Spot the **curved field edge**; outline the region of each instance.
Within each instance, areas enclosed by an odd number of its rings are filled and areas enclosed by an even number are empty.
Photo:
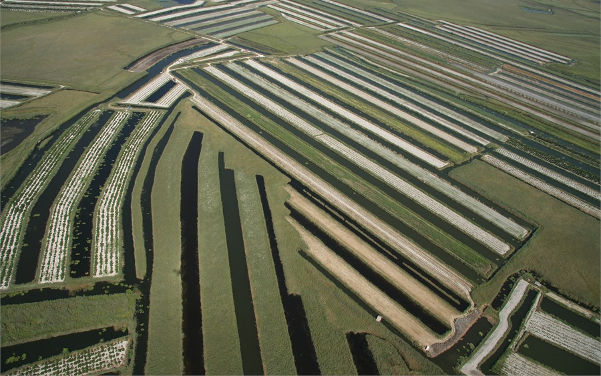
[[[450,175],[477,192],[511,210],[522,215],[532,223],[537,224],[538,228],[525,246],[520,249],[490,281],[479,286],[474,290],[473,295],[476,302],[483,303],[490,302],[508,276],[523,268],[536,272],[541,278],[566,295],[581,302],[599,307],[600,303],[600,293],[598,287],[600,282],[599,221],[528,185],[478,160],[451,171]],[[495,183],[499,181],[504,181],[503,186]]]

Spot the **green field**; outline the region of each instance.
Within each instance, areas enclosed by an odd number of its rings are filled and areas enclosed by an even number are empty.
[[[134,330],[134,305],[136,297],[134,293],[125,293],[109,295],[85,296],[13,305],[3,305],[0,319],[2,332],[1,341],[2,346],[6,346],[69,333],[111,326],[124,327]]]
[[[260,50],[266,50],[266,52],[278,54],[301,54],[314,52],[319,50],[325,46],[331,45],[330,43],[318,38],[318,32],[314,30],[282,19],[280,23],[257,29],[237,35],[233,40],[243,45]]]
[[[140,20],[130,19],[103,12],[90,12],[56,22],[33,23],[3,31],[2,54],[1,59],[3,79],[67,86],[75,89],[95,92],[114,91],[142,75],[122,70],[129,63],[151,51],[163,46],[188,39],[189,35],[183,32],[165,28]]]
[[[508,276],[522,269],[535,271],[543,280],[548,282],[565,294],[584,303],[599,307],[600,301],[600,255],[599,240],[600,234],[599,221],[532,187],[500,171],[483,162],[477,160],[451,171],[451,176],[474,190],[506,207],[537,225],[538,229],[529,241],[490,281],[477,288],[474,292],[474,297],[477,302],[484,303],[491,301],[499,290],[502,284]]]
[[[40,160],[26,187],[14,187],[19,198],[3,197],[0,219],[0,339],[2,350],[15,345],[37,346],[36,341],[71,334],[65,341],[78,342],[81,332],[110,327],[127,329],[130,342],[124,361],[97,373],[177,375],[203,365],[205,373],[235,375],[260,367],[266,374],[291,375],[317,365],[320,374],[353,375],[361,368],[357,355],[362,345],[381,374],[443,374],[464,363],[500,316],[496,304],[507,295],[508,277],[525,272],[530,283],[539,283],[589,309],[597,321],[601,304],[601,228],[596,209],[600,177],[600,139],[569,130],[569,125],[587,127],[584,118],[594,113],[600,81],[601,8],[597,0],[335,0],[395,20],[389,22],[320,0],[293,0],[363,25],[321,31],[297,24],[263,2],[242,3],[207,0],[203,7],[223,6],[227,23],[210,13],[204,31],[246,24],[253,6],[278,22],[219,40],[171,22],[198,15],[175,8],[164,20],[129,16],[103,7],[83,12],[16,11],[0,5],[0,73],[2,82],[52,86],[52,93],[38,98],[2,90],[2,99],[24,101],[1,112],[2,119],[45,117],[19,145],[0,156],[0,189],[13,190],[11,179],[28,160]],[[592,92],[554,82],[553,94],[589,113],[581,117],[534,94],[490,88],[480,74],[490,74],[502,65],[501,61],[398,26],[396,22],[410,22],[431,30],[437,19],[481,28],[573,58],[574,64],[522,64],[590,87]],[[59,268],[62,255],[68,261],[89,243],[93,249],[113,245],[98,243],[102,213],[115,212],[122,267],[107,277],[75,277],[67,271],[65,280],[47,284],[27,281],[29,259],[37,266],[44,258],[22,244],[41,238],[44,248],[55,237],[59,255],[44,264]],[[100,127],[85,135],[90,142],[81,155],[99,154],[91,169],[69,148],[77,142],[48,137],[85,110],[147,112],[159,109],[168,116],[150,139],[113,138],[102,141]],[[126,66],[149,53],[193,37],[201,39],[192,58],[179,53],[156,81],[137,90],[138,105],[114,96],[147,73],[126,71]],[[520,169],[520,162],[496,149],[504,148],[549,168],[531,174],[585,202],[567,204],[482,161],[483,155],[495,155]],[[204,136],[198,161],[197,229],[185,225],[193,215],[182,200],[183,164],[190,141],[199,131]],[[310,249],[292,223],[297,222],[351,267],[337,274],[311,257],[320,248]],[[400,306],[434,334],[423,347],[410,330],[402,332],[387,318],[388,306]],[[131,163],[125,203],[99,200],[116,192],[107,184],[124,163]],[[51,227],[40,207],[47,203],[51,214],[71,198],[75,203],[63,217],[82,219],[75,235],[63,222]],[[365,302],[340,273],[358,273],[383,294]],[[319,221],[289,201],[291,192],[307,197],[327,215]],[[79,192],[98,192],[98,197],[60,196],[78,167],[83,171]],[[245,60],[252,59],[306,87],[312,94],[270,77]],[[318,68],[322,59],[333,68],[322,71],[342,82],[334,83],[297,65],[291,57]],[[134,0],[130,3],[151,10],[182,5],[175,0]],[[10,362],[46,360],[27,351],[14,352]],[[434,295],[453,312],[444,317],[430,306]],[[13,122],[2,143],[19,140],[18,122]],[[461,340],[456,334],[471,318],[480,321]],[[185,92],[169,109],[161,106],[168,94]],[[35,154],[37,144],[60,146],[45,155]],[[151,192],[143,192],[145,179],[155,170]],[[449,164],[441,167],[411,145]],[[189,249],[189,233],[197,234],[197,251]],[[151,200],[152,214],[143,212],[141,198]],[[347,337],[352,332],[367,340],[359,346]],[[47,186],[57,170],[66,181]],[[75,169],[58,168],[68,154]],[[145,154],[136,156],[126,151],[146,145]],[[363,249],[378,253],[377,261],[367,260]],[[167,133],[163,153],[152,154]],[[552,84],[529,81],[542,92]],[[97,249],[90,250],[91,267],[96,264]],[[450,337],[450,350],[437,358]],[[188,345],[202,338],[202,349]],[[557,122],[541,118],[546,110]],[[328,22],[316,15],[314,26]],[[60,360],[74,347],[65,345]],[[344,34],[355,41],[344,47]],[[343,240],[347,229],[357,235]],[[440,187],[438,178],[454,186]],[[407,40],[381,34],[380,29]],[[143,234],[150,218],[151,233]],[[270,213],[263,212],[266,197]]]

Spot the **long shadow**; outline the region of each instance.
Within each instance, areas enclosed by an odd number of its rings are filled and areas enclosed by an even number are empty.
[[[150,287],[152,279],[153,265],[153,250],[154,246],[152,230],[152,210],[151,195],[158,163],[174,129],[174,125],[181,113],[178,113],[172,121],[169,127],[165,133],[154,148],[147,173],[144,179],[140,199],[142,214],[142,223],[144,238],[144,247],[146,251],[146,275],[138,287],[142,293],[136,304],[136,320],[137,324],[136,329],[137,336],[134,359],[133,374],[143,375],[147,357],[149,312],[150,296]],[[169,117],[168,112],[163,119]],[[157,129],[161,127],[160,123]]]
[[[350,332],[346,334],[346,337],[358,375],[378,375],[380,374],[366,339],[366,333],[358,333]]]
[[[392,284],[379,274],[377,270],[372,269],[354,254],[345,248],[328,234],[293,208],[290,208],[292,217],[319,239],[330,249],[340,257],[376,287],[400,305],[424,324],[440,336],[450,330],[449,324],[440,320],[421,306],[412,298]]]
[[[283,267],[280,257],[271,211],[268,200],[263,176],[257,174],[256,179],[260,195],[263,212],[268,233],[271,252],[276,274],[280,296],[284,310],[289,335],[291,342],[295,365],[298,374],[303,375],[315,375],[321,373],[318,362],[310,330],[301,297],[295,294],[289,294],[287,289]]]
[[[98,344],[99,342],[108,341],[121,337],[126,336],[128,332],[127,328],[121,329],[116,329],[113,327],[106,327],[82,332],[72,333],[40,340],[28,342],[11,346],[2,347],[0,354],[2,372],[27,364],[35,362],[39,359],[47,358],[61,354],[66,348],[70,351],[78,350]]]
[[[51,207],[64,183],[68,178],[71,172],[75,167],[80,157],[102,127],[114,112],[105,110],[94,124],[89,127],[68,154],[56,173],[39,197],[31,212],[24,236],[16,273],[16,284],[32,282],[34,280],[38,264],[42,242],[44,236]]]
[[[244,374],[263,374],[263,368],[253,303],[242,232],[234,175],[234,171],[230,169],[225,169],[223,152],[220,152],[218,157],[219,169],[219,175],[224,222],[226,230],[226,239],[232,284],[233,296],[239,336],[243,370]]]
[[[197,229],[198,217],[198,162],[202,146],[203,134],[199,132],[194,132],[185,152],[182,163],[181,172],[181,192],[180,211],[181,233],[181,273],[183,316],[182,322],[184,370],[185,374],[204,374],[202,321],[198,251],[198,233]]]
[[[101,190],[109,176],[112,170],[113,166],[124,143],[134,129],[136,124],[143,115],[143,113],[134,113],[128,120],[126,124],[113,141],[110,147],[105,154],[102,161],[85,193],[78,205],[74,220],[73,235],[73,240],[71,249],[70,276],[73,278],[80,278],[90,275],[91,246],[92,240],[94,209],[100,195]]]

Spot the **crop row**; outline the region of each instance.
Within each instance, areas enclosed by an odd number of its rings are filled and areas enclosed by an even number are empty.
[[[171,107],[171,105],[188,89],[183,85],[179,84],[176,84],[172,89],[163,96],[160,100],[155,103],[158,105],[166,108]]]
[[[373,284],[320,241],[295,220],[287,218],[299,233],[307,245],[307,251],[311,257],[375,311],[410,338],[413,342],[419,344],[422,349],[427,345],[438,341],[436,335],[420,321]]]
[[[549,62],[569,63],[571,59],[567,57],[548,51],[508,38],[484,30],[469,26],[461,26],[442,20],[438,22],[442,25],[437,27],[449,32],[462,36],[462,37],[490,47],[496,49],[516,55],[531,61],[534,61],[541,64]]]
[[[40,283],[47,283],[63,281],[65,277],[66,259],[70,246],[73,228],[73,218],[77,203],[83,193],[90,178],[98,166],[103,154],[119,131],[123,123],[128,116],[128,112],[117,112],[108,123],[102,129],[92,144],[81,158],[79,165],[60,190],[56,201],[51,210],[50,217],[46,233],[46,239],[42,251],[42,259],[40,263],[39,278]]]
[[[308,187],[346,215],[356,220],[370,232],[409,260],[422,268],[434,278],[462,296],[467,298],[471,289],[471,284],[443,263],[408,239],[391,226],[385,223],[371,213],[343,194],[299,163],[245,126],[216,105],[197,95],[193,100],[201,110],[228,130],[241,139],[252,148]]]
[[[314,28],[321,31],[334,29],[347,26],[344,24],[319,14],[298,8],[286,3],[279,3],[276,5],[270,4],[269,7],[278,11],[284,15],[288,16],[291,20],[295,22],[308,24],[307,26]]]
[[[2,83],[0,86],[0,93],[7,94],[11,94],[29,96],[37,97],[49,94],[52,90],[35,87],[31,87],[18,85],[13,85]]]
[[[436,28],[449,34],[451,34],[478,44],[488,48],[512,55],[516,57],[531,61],[542,65],[549,62],[549,60],[528,53],[512,47],[513,46],[498,43],[491,39],[477,35],[468,31],[463,30],[444,24],[442,25],[437,25]]]
[[[336,103],[312,91],[255,60],[246,60],[244,63],[254,68],[268,77],[270,77],[282,85],[286,86],[292,90],[297,92],[316,103],[321,104],[333,112],[358,126],[368,132],[412,155],[418,158],[428,164],[436,168],[443,168],[447,166],[448,162],[442,160],[391,132],[359,116],[347,108]]]
[[[69,148],[99,115],[100,111],[96,110],[86,114],[63,134],[47,152],[44,157],[23,183],[22,188],[14,196],[3,209],[3,215],[0,236],[0,289],[8,288],[14,273],[18,246],[26,226],[24,219],[29,214],[42,190],[50,180],[53,173]]]
[[[558,374],[554,371],[547,368],[542,365],[527,358],[517,353],[511,353],[505,360],[501,369],[503,374],[509,376],[519,376],[523,375],[528,376],[554,376]]]
[[[363,263],[383,277],[409,298],[413,304],[424,308],[429,313],[435,316],[440,322],[448,324],[460,314],[459,310],[441,297],[437,292],[372,247],[340,222],[302,196],[295,190],[289,188],[290,198],[287,202],[305,218],[309,220],[321,230],[349,251]]]
[[[276,96],[286,101],[292,106],[297,108],[317,119],[324,122],[330,127],[356,142],[371,151],[394,164],[401,167],[405,161],[402,157],[386,147],[362,133],[354,129],[326,112],[321,110],[300,98],[281,88],[269,82],[265,79],[235,64],[228,64],[227,67]],[[315,133],[320,132],[317,129]]]
[[[481,79],[486,76],[475,77],[465,74],[403,51],[383,43],[348,32],[328,34],[322,38],[378,61],[383,61],[388,65],[396,67],[402,70],[421,72],[418,75],[425,74],[428,80],[453,90],[457,88],[465,88],[501,101],[510,105],[517,109],[531,113],[541,119],[551,122],[556,125],[574,131],[591,138],[597,138],[597,134],[588,129],[583,128],[556,116],[558,111],[551,107],[546,107],[545,111],[538,109],[540,102],[533,100],[520,89],[502,89]],[[399,64],[399,57],[406,58]],[[558,114],[563,115],[563,111]]]
[[[330,126],[370,150],[437,190],[497,225],[508,233],[517,238],[522,239],[527,235],[528,231],[510,219],[504,216],[435,175],[388,149],[370,138],[366,137],[324,112],[316,112],[315,107],[309,105],[302,100],[282,90],[272,89],[272,93],[280,97],[284,97],[293,106],[299,107],[316,118],[326,122]],[[246,64],[261,70],[269,77],[311,98],[316,102],[343,114],[351,112],[345,109],[336,110],[338,106],[293,82],[285,77],[252,60],[247,60]],[[238,70],[238,73],[250,79],[254,78],[255,83],[261,84],[261,79],[251,73]],[[395,135],[395,139],[387,138],[389,142],[395,144],[397,140],[406,142]],[[359,118],[358,124],[368,123],[363,119]],[[372,124],[367,124],[372,128],[381,129]],[[263,79],[263,87],[267,90],[266,83]],[[354,119],[353,115],[346,118]],[[235,67],[235,65],[228,65],[228,67]]]
[[[345,62],[328,53],[318,53],[317,55],[333,63],[349,70],[358,76],[362,77],[362,83],[366,79],[385,87],[391,91],[419,103],[422,107],[419,111],[420,114],[429,114],[432,110],[446,115],[462,123],[467,126],[499,141],[507,141],[506,136],[446,106],[444,106],[424,96],[402,87],[390,81],[376,75],[356,65]],[[444,125],[456,132],[483,145],[489,144],[480,137],[447,122],[442,125]],[[431,118],[436,121],[439,118]]]
[[[326,134],[317,137],[332,149],[349,159],[366,171],[383,181],[421,206],[425,208],[433,214],[438,216],[450,224],[492,250],[501,255],[505,254],[510,250],[510,246],[494,235],[481,228],[464,217],[454,211],[443,203],[429,196],[425,193],[369,159],[349,148]]]
[[[142,102],[154,92],[171,80],[171,76],[167,73],[160,73],[156,78],[152,80],[134,93],[122,103],[137,104]]]
[[[132,15],[136,13],[135,11],[128,9],[122,7],[117,5],[111,5],[113,6],[108,6],[107,8],[127,15]]]
[[[337,58],[329,56],[326,59],[331,61],[327,63],[321,60],[322,67],[341,77],[346,78],[349,82],[353,82],[372,92],[377,94],[409,110],[419,114],[434,123],[459,134],[481,145],[487,145],[489,141],[453,123],[433,112],[423,107],[417,105],[394,93],[394,94],[352,74],[347,73],[336,67],[332,60]],[[312,56],[305,58],[315,64],[319,64],[319,60]],[[446,138],[452,137],[450,133]],[[316,54],[318,57],[323,55]],[[414,117],[413,122],[417,121]]]
[[[449,43],[464,48],[474,51],[486,56],[491,57],[503,62],[512,64],[520,68],[512,67],[512,70],[524,70],[524,73],[532,76],[535,71],[533,68],[524,65],[494,54],[475,46],[445,36],[438,33],[433,32],[405,23],[397,23],[398,26],[418,32]],[[598,97],[600,93],[596,90],[551,74],[541,71],[536,70],[537,82],[544,81],[551,82],[555,85],[563,85],[571,90],[580,90],[584,93],[592,94]]]
[[[326,3],[331,4],[337,7],[343,8],[351,11],[355,13],[358,13],[365,16],[376,19],[382,22],[394,22],[394,20],[381,16],[372,12],[367,11],[350,6],[336,1],[330,0],[319,0]]]
[[[36,376],[57,375],[77,375],[100,374],[104,371],[115,369],[120,367],[126,363],[129,344],[129,339],[125,338],[87,348],[81,351],[74,352],[67,355],[42,361],[16,369],[7,373],[7,375],[32,375]]]
[[[194,15],[189,17],[181,18],[172,21],[164,22],[164,25],[188,28],[192,28],[208,24],[216,20],[226,20],[230,18],[238,16],[240,14],[247,14],[251,12],[259,12],[252,10],[256,7],[253,4],[242,7],[232,9],[228,8],[220,11],[208,13],[203,13],[199,15]]]
[[[197,59],[203,57],[209,56],[217,53],[231,48],[232,47],[226,44],[219,44],[214,46],[207,48],[201,50],[185,56],[180,59],[183,61],[189,61]]]
[[[597,189],[593,189],[566,176],[532,161],[524,157],[503,148],[498,148],[496,152],[520,164],[538,172],[552,179],[589,196],[597,200],[601,200],[601,192]]]
[[[194,21],[188,21],[183,23],[181,22],[187,19],[172,21],[174,23],[179,23],[178,27],[195,30],[201,32],[207,32],[206,29],[242,19],[251,18],[257,16],[266,16],[266,14],[260,11],[253,9],[238,10],[238,9],[228,10],[221,12],[215,12],[224,14],[220,16],[217,16],[213,13],[206,15],[197,16],[192,18],[201,18],[199,17],[208,18],[205,20],[202,19]]]
[[[239,5],[255,2],[257,0],[241,0],[226,4],[203,8],[196,8],[188,10],[183,10],[161,16],[152,17],[150,20],[160,22],[197,14],[204,13],[211,13],[218,10],[223,9],[234,8]]]
[[[245,27],[251,25],[259,24],[263,22],[274,20],[273,16],[260,12],[258,12],[249,16],[242,14],[226,21],[214,23],[206,27],[203,25],[194,29],[196,31],[200,33],[214,35],[218,35],[225,32],[235,30],[238,34],[237,30]]]
[[[232,77],[224,73],[215,67],[207,67],[205,70],[251,98],[272,112],[276,114],[300,130],[352,162],[358,167],[373,175],[431,212],[496,252],[503,255],[509,251],[510,247],[495,236],[477,226],[440,202],[432,198],[404,180],[355,151],[342,144],[293,113]],[[309,106],[304,102],[288,94],[288,101],[302,107],[305,103],[305,110],[310,111]],[[328,124],[332,124],[336,121],[328,121],[328,115],[324,113],[313,114],[315,117],[325,120]],[[284,95],[283,90],[278,90],[276,95],[280,96]],[[339,125],[343,130],[345,125]]]
[[[315,68],[296,58],[288,58],[287,61],[304,70],[320,78],[325,80],[338,87],[368,102],[378,106],[380,108],[406,121],[415,126],[444,140],[450,144],[470,153],[475,153],[478,148],[422,120],[402,109],[376,97],[363,90],[356,88],[347,82],[353,82],[353,77],[345,75],[348,81],[343,81],[335,77],[324,72],[323,70]],[[324,64],[309,57],[306,60],[311,61],[324,68],[329,68]]]
[[[116,275],[120,264],[119,258],[121,250],[121,245],[119,233],[120,211],[127,186],[127,179],[135,163],[141,148],[147,137],[157,124],[161,113],[160,111],[151,111],[135,129],[124,146],[99,199],[97,205],[93,247],[95,249],[94,276],[99,277]]]
[[[523,171],[516,167],[491,155],[485,155],[481,158],[491,165],[521,180],[538,189],[551,195],[588,214],[597,218],[601,218],[601,211],[597,208],[564,191],[545,182]]]
[[[508,64],[505,64],[501,69],[499,73],[505,76],[513,77],[518,80],[543,89],[554,92],[563,96],[572,98],[587,104],[593,108],[598,108],[600,99],[599,98],[599,94],[594,94],[578,88],[579,85],[575,85],[571,82],[566,82],[566,80],[558,80],[523,70]]]
[[[76,11],[84,11],[93,7],[89,6],[58,6],[39,4],[26,4],[14,3],[2,2],[0,5],[2,8],[6,8],[22,10],[29,11],[41,11],[39,10],[48,11],[69,11],[67,12]]]
[[[278,23],[278,21],[274,19],[269,19],[259,22],[255,22],[240,26],[240,27],[229,28],[220,32],[212,34],[215,38],[226,38],[230,36],[259,28],[271,25]]]
[[[542,87],[538,85],[525,82],[520,78],[517,78],[505,72],[501,69],[498,70],[490,74],[500,81],[505,83],[508,85],[514,85],[518,86],[522,89],[527,90],[547,101],[545,104],[559,108],[567,112],[572,112],[582,117],[586,117],[592,120],[590,115],[599,112],[599,103],[582,103],[582,98],[572,99],[570,93],[565,91],[558,93],[552,87],[546,86]]]
[[[204,5],[205,1],[197,1],[193,3],[185,5],[180,5],[169,7],[159,9],[139,14],[135,17],[146,18],[165,13],[170,13],[182,9],[199,8]]]
[[[555,318],[542,312],[536,311],[530,317],[526,324],[526,330],[533,335],[591,361],[596,364],[601,364],[601,342],[594,338],[590,337]]]

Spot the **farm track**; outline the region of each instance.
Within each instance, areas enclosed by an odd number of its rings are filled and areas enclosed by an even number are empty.
[[[95,218],[93,247],[95,251],[92,269],[95,277],[102,277],[116,275],[120,269],[122,242],[120,232],[121,204],[126,193],[127,181],[139,155],[140,150],[147,138],[159,121],[162,112],[152,111],[139,123],[126,142],[106,184],[98,200]]]
[[[2,218],[2,228],[0,234],[0,250],[1,254],[0,273],[0,289],[7,289],[13,278],[19,243],[23,235],[26,223],[25,216],[29,215],[38,197],[50,180],[57,167],[68,150],[99,115],[100,111],[96,110],[86,114],[65,132],[52,146],[46,153],[44,157],[24,181],[22,186],[3,209]]]
[[[481,344],[462,367],[461,372],[466,375],[471,376],[482,376],[483,374],[478,368],[482,362],[494,349],[504,336],[509,327],[509,318],[520,302],[528,289],[529,283],[522,279],[521,278],[515,286],[509,298],[499,313],[499,322],[495,328],[486,339],[484,343]]]
[[[196,95],[193,100],[205,114],[238,137],[250,147],[269,160],[292,177],[300,181],[328,201],[346,215],[358,221],[368,230],[405,257],[421,267],[429,274],[470,302],[469,292],[472,285],[462,277],[399,233],[391,227],[339,192],[330,185],[256,134],[212,103]]]
[[[39,268],[38,279],[40,283],[49,283],[63,281],[65,277],[66,261],[67,252],[70,246],[73,226],[72,219],[76,205],[84,191],[91,176],[98,166],[101,158],[111,141],[115,137],[125,120],[129,115],[125,112],[117,112],[99,133],[95,140],[80,159],[79,165],[62,187],[51,212],[48,225]]]
[[[374,310],[382,315],[384,319],[392,324],[421,348],[437,341],[436,335],[422,323],[366,279],[307,230],[290,217],[286,218],[298,232],[308,247],[306,251],[310,257],[318,263]]]

